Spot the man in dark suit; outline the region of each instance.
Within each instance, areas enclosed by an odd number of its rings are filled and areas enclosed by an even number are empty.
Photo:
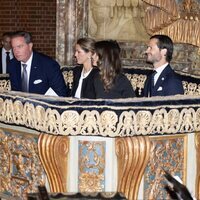
[[[2,42],[1,40],[2,46],[2,48],[0,48],[0,74],[4,73],[3,74],[7,73],[7,66],[10,61],[13,57],[13,54],[11,44],[11,39],[12,33],[10,32],[5,32],[4,34],[3,32],[2,38]]]
[[[11,90],[18,91],[33,93],[42,94],[46,94],[50,92],[50,95],[54,94],[60,96],[68,96],[69,90],[66,85],[59,65],[56,61],[49,57],[43,54],[33,51],[33,46],[31,34],[27,32],[21,31],[13,34],[11,39],[11,43],[13,51],[15,58],[11,60],[8,67],[8,71],[10,76],[11,86]]]
[[[148,97],[155,96],[167,96],[180,94],[184,94],[184,92],[182,82],[180,78],[174,71],[169,64],[172,58],[173,50],[173,44],[172,39],[165,35],[155,35],[150,38],[150,39],[147,50],[146,49],[147,58],[147,62],[152,63],[154,67],[154,72],[147,77],[144,88],[144,96]]]

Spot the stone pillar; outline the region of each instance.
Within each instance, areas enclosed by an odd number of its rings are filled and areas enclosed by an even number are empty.
[[[61,66],[65,65],[69,66],[74,64],[74,47],[76,42],[78,38],[82,37],[87,36],[88,16],[88,11],[87,13],[88,5],[88,0],[57,0],[57,32],[56,39],[57,43],[56,44],[56,58],[58,62],[59,62]]]

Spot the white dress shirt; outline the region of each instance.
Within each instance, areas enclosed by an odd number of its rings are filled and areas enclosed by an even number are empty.
[[[84,73],[84,69],[82,69],[81,76],[79,80],[79,84],[76,91],[75,96],[77,98],[81,98],[81,94],[83,79],[85,78],[89,75],[92,70],[92,68],[86,73]]]
[[[13,57],[13,54],[12,49],[8,51],[4,48],[2,48],[2,73],[6,73],[6,56],[7,56],[6,52],[10,52],[9,57],[10,55],[10,61]]]
[[[155,69],[153,69],[157,72],[154,76],[154,85],[155,85],[160,75],[165,68],[165,66],[166,68],[169,63],[167,63],[163,65]]]

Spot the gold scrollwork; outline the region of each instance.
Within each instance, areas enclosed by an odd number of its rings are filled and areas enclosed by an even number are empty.
[[[174,175],[179,173],[180,178],[185,182],[186,175],[185,172],[185,164],[187,159],[186,154],[187,149],[186,146],[187,137],[186,135],[183,135],[179,136],[167,136],[163,138],[159,137],[152,138],[151,141],[151,149],[150,158],[144,174],[144,184],[145,182],[144,189],[145,187],[144,195],[144,199],[169,199],[169,197],[165,190],[163,189],[164,187],[163,181],[164,179],[165,170]]]
[[[60,136],[56,136],[45,134],[40,134],[38,142],[38,146],[39,156],[40,158],[48,178],[51,192],[66,192],[67,190],[67,177],[68,169],[67,171],[68,162],[69,142],[69,138]],[[49,144],[51,144],[51,148],[49,148]]]
[[[44,171],[41,164],[38,156],[37,145],[34,138],[21,136],[20,134],[10,134],[6,133],[2,130],[0,130],[0,144],[1,148],[0,153],[0,183],[1,183],[0,192],[7,192],[15,196],[20,197],[25,200],[27,193],[36,192],[37,190],[37,186],[45,183],[44,175]]]
[[[188,82],[186,81],[182,81],[184,90],[184,94],[187,95],[200,95],[200,84]]]
[[[9,91],[11,89],[10,80],[8,80],[2,79],[4,80],[0,80],[0,92]]]
[[[118,161],[118,191],[123,193],[126,197],[128,199],[137,199],[140,182],[144,172],[146,166],[149,160],[150,152],[151,148],[151,144],[148,136],[144,137],[143,136],[139,136],[137,137],[131,137],[117,138],[116,141],[116,153]]]
[[[66,83],[69,87],[71,89],[72,88],[73,80],[73,71],[71,70],[67,71],[63,71],[63,73],[64,79]]]
[[[142,91],[143,88],[144,90],[144,85],[147,78],[147,75],[139,74],[131,74],[127,73],[125,74],[131,83],[132,86],[135,91],[137,87],[138,89],[139,95],[141,95]]]
[[[79,157],[79,190],[82,192],[99,192],[104,191],[105,187],[105,141],[100,141],[102,142],[96,141],[79,141]]]

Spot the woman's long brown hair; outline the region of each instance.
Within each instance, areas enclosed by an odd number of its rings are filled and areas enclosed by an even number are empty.
[[[95,43],[95,51],[99,58],[98,65],[98,66],[100,70],[100,76],[104,86],[105,91],[109,91],[112,87],[115,81],[116,76],[121,72],[122,66],[121,68],[120,52],[120,48],[117,42],[112,40],[107,40],[103,41],[100,41]]]

